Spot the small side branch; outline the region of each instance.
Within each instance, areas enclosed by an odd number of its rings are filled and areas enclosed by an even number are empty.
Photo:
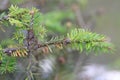
[[[7,15],[2,17],[1,16],[0,21],[8,20],[9,16]]]

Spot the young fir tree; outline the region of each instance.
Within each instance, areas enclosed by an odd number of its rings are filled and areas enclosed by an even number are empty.
[[[3,40],[0,45],[0,72],[1,74],[12,73],[17,70],[19,70],[17,66],[17,65],[21,63],[20,60],[23,60],[24,68],[21,69],[26,72],[25,73],[24,79],[29,80],[34,80],[35,75],[36,76],[34,73],[42,74],[36,71],[38,71],[38,54],[39,56],[40,57],[47,56],[49,52],[50,53],[54,53],[55,49],[62,49],[67,47],[78,50],[81,52],[85,51],[88,53],[92,51],[94,51],[97,55],[97,53],[102,52],[108,53],[109,51],[113,51],[113,45],[108,41],[106,36],[99,34],[91,32],[88,30],[86,30],[78,28],[73,29],[68,33],[63,36],[53,37],[49,40],[48,41],[46,37],[47,29],[42,24],[41,22],[42,16],[38,9],[32,8],[33,9],[20,8],[16,6],[11,6],[7,14],[5,13],[1,14],[0,19],[0,24],[9,26],[10,24],[13,28],[14,26],[15,31],[13,34],[12,38],[11,38],[7,40]],[[4,30],[1,26],[1,30],[3,30],[4,32]],[[18,59],[20,62],[20,63],[18,63]],[[24,65],[24,61],[26,62]],[[54,24],[53,22],[52,24]],[[61,59],[62,61],[62,58]]]

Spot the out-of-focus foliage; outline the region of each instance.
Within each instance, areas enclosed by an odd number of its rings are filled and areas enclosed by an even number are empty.
[[[10,57],[4,54],[1,44],[0,46],[0,74],[6,74],[4,73],[14,72],[16,68],[16,58],[14,57]]]
[[[11,73],[15,71],[16,69],[16,58],[15,57],[11,57],[4,55],[6,56],[1,56],[3,57],[1,61],[2,61],[2,62],[0,66],[0,73],[3,74],[11,72],[9,73]]]
[[[109,65],[110,69],[112,65],[113,69],[114,68],[119,70],[120,68],[120,63],[119,65],[120,59],[117,59],[110,64]]]
[[[43,18],[39,19],[41,23],[45,25],[47,30],[57,33],[63,34],[67,32],[67,29],[69,29],[69,27],[72,27],[72,23],[74,19],[75,21],[75,17],[73,12],[71,11],[51,11],[53,12],[49,12],[40,16]]]
[[[3,48],[8,47],[10,45],[15,45],[15,42],[11,39],[4,39],[6,40],[2,40],[1,43],[0,43]]]
[[[24,2],[24,0],[10,0],[10,3],[13,4],[19,4]]]
[[[67,4],[75,3],[79,4],[82,8],[86,7],[88,3],[88,0],[65,0],[64,3]],[[62,1],[63,0],[61,0],[61,1]]]

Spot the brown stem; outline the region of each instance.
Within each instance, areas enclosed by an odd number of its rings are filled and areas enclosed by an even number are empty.
[[[86,30],[87,27],[83,19],[83,17],[79,7],[77,4],[74,4],[72,7],[73,10],[75,14],[78,24],[81,28],[85,28]]]
[[[38,48],[47,47],[45,46],[50,46],[58,44],[66,45],[74,43],[79,43],[77,44],[82,43],[97,42],[104,42],[104,40],[97,40],[87,41],[89,40],[84,41],[80,42],[82,41],[76,41],[78,40],[74,41],[73,41],[66,39],[62,39],[64,40],[53,42],[51,42],[43,44],[38,44]]]

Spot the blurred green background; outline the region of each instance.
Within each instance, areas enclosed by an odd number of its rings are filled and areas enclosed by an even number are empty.
[[[97,21],[94,31],[96,31],[96,32],[104,34],[110,37],[112,42],[115,44],[116,50],[114,54],[103,54],[96,57],[95,55],[93,58],[92,60],[91,58],[91,62],[99,63],[103,64],[108,65],[110,64],[115,67],[119,67],[118,66],[119,64],[120,65],[119,63],[118,64],[117,66],[114,66],[116,65],[112,65],[113,64],[119,62],[119,58],[120,56],[119,51],[120,53],[120,39],[119,41],[120,37],[119,38],[120,30],[120,15],[119,17],[120,12],[119,7],[120,9],[120,4],[119,6],[120,1],[118,0],[113,0],[115,1],[111,0],[89,0],[88,3],[87,10],[91,12],[92,11],[99,8],[103,8],[104,10],[104,15],[101,17],[97,18],[96,23]]]

